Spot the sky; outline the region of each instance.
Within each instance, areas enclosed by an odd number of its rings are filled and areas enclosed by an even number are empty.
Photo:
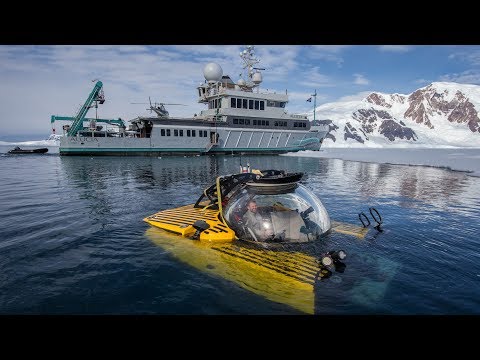
[[[147,105],[131,103],[148,102],[149,97],[156,102],[184,104],[166,106],[171,115],[189,117],[207,107],[197,102],[197,86],[204,82],[203,69],[208,62],[217,62],[222,68],[224,74],[237,81],[243,70],[239,54],[244,45],[0,45],[0,140],[13,140],[17,138],[44,139],[51,133],[50,115],[74,116],[92,90],[96,80],[102,80],[106,101],[98,109],[98,118],[120,118],[129,120],[141,115],[150,115]],[[303,113],[313,110],[313,102],[305,101],[317,90],[316,105],[350,99],[360,99],[373,92],[408,94],[435,81],[446,81],[480,85],[480,46],[454,45],[257,45],[254,52],[260,60],[258,67],[265,68],[260,91],[288,92],[289,100],[286,110],[292,113]],[[91,109],[87,115],[95,118],[95,109]]]

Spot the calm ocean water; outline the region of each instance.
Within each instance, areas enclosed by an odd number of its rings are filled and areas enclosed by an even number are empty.
[[[274,168],[307,173],[303,183],[320,198],[334,220],[360,225],[358,214],[373,205],[382,215],[384,233],[370,230],[365,239],[334,233],[321,240],[317,250],[344,249],[347,253],[345,270],[315,284],[315,314],[480,314],[480,179],[462,173],[429,167],[386,165],[317,158],[277,156],[219,156],[146,158],[142,157],[60,157],[54,150],[45,155],[5,155],[11,147],[2,146],[0,150],[0,314],[303,314],[299,310],[248,291],[225,278],[201,271],[178,260],[149,236],[150,226],[141,219],[158,211],[194,202],[205,188],[213,183],[216,176],[237,172],[241,160],[244,165],[248,160],[253,168]]]

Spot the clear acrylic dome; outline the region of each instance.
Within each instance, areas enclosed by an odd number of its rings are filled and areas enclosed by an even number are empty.
[[[287,188],[275,185],[261,186],[247,186],[241,188],[229,198],[227,203],[223,208],[223,215],[230,228],[234,230],[238,238],[261,242],[305,242],[315,240],[330,230],[331,226],[329,215],[319,198],[304,186],[297,183]]]

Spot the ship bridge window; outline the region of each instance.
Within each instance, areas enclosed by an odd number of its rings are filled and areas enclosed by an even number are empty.
[[[178,136],[178,130],[176,129],[174,129],[174,136]]]
[[[165,129],[161,129],[161,136],[165,136]]]
[[[265,108],[265,102],[264,101],[260,101],[260,110],[264,110]]]
[[[253,120],[253,125],[257,125],[257,120]]]
[[[245,125],[250,125],[250,119],[245,119]]]
[[[255,100],[255,110],[259,110],[259,101],[257,100]]]
[[[238,123],[241,125],[245,124],[244,123],[244,119],[238,119]]]
[[[247,99],[242,99],[242,108],[247,109],[248,109],[248,103]]]
[[[171,131],[172,130],[168,129],[166,131],[167,136],[171,136]]]
[[[213,109],[220,108],[221,106],[221,99],[213,99],[215,100],[210,100],[209,103],[209,109]],[[236,106],[231,106],[234,107]]]
[[[190,137],[191,135],[191,131],[189,130],[187,130],[187,137]]]
[[[236,118],[233,119],[233,124],[238,124],[238,119]]]
[[[179,130],[179,134],[182,138],[183,136],[183,130]]]
[[[249,100],[249,109],[253,109],[254,108],[253,104],[254,106],[254,101],[253,100]]]
[[[231,98],[231,106],[232,108],[236,108],[236,98]]]
[[[196,130],[192,130],[192,137],[195,137],[196,135]]]
[[[237,107],[236,105],[237,108],[242,108],[242,99],[238,98],[235,100],[237,100],[236,103]]]
[[[272,107],[277,107],[284,108],[286,104],[286,102],[279,102],[268,100],[267,101],[267,106]]]

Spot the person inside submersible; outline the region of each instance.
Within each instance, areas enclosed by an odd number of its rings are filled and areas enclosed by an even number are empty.
[[[250,200],[247,205],[247,210],[243,216],[243,220],[246,227],[252,231],[255,236],[255,239],[261,241],[268,239],[274,235],[270,222],[265,220],[262,216],[258,211],[257,204],[255,200]]]

